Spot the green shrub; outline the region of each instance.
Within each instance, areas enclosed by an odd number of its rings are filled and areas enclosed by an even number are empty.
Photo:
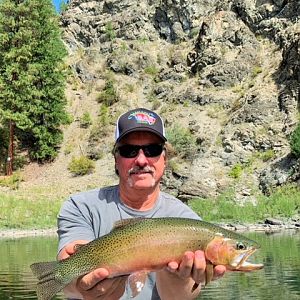
[[[188,128],[180,127],[180,125],[174,125],[174,126],[170,128],[167,132],[167,136],[168,140],[175,150],[178,155],[183,158],[193,158],[196,153],[197,153],[198,149],[197,145],[196,138],[190,131]]]
[[[103,136],[107,136],[109,133],[110,127],[109,129],[110,120],[111,120],[108,107],[104,104],[102,104],[100,110],[99,115],[93,126],[92,126],[89,138],[89,141],[96,140],[97,140]]]
[[[138,42],[144,44],[149,41],[149,38],[146,36],[142,36],[138,38]]]
[[[100,109],[99,116],[99,120],[102,125],[105,126],[109,125],[110,119],[110,113],[107,105],[103,104],[102,104]]]
[[[110,106],[117,102],[118,102],[118,96],[115,88],[114,87],[114,82],[112,79],[108,79],[106,82],[104,89],[98,96],[97,99],[98,102],[101,103],[105,104],[106,106]]]
[[[300,123],[299,123],[291,135],[290,139],[290,143],[291,151],[297,158],[300,158]]]
[[[154,76],[156,76],[159,72],[158,68],[156,66],[152,65],[150,66],[145,67],[144,72],[149,75]]]
[[[92,123],[92,119],[90,114],[88,113],[90,112],[85,112],[81,118],[80,121],[80,126],[83,128],[88,128]]]
[[[261,152],[259,152],[256,156],[264,162],[266,162],[274,158],[275,156],[275,151],[271,149],[268,149],[268,150]]]
[[[16,189],[18,188],[20,183],[23,179],[21,173],[19,172],[14,172],[13,175],[9,176],[6,176],[0,177],[0,186],[12,188],[10,189]]]
[[[80,176],[92,173],[94,171],[95,167],[95,163],[91,160],[85,156],[81,156],[77,158],[73,157],[68,167],[68,169],[72,174],[76,176]]]
[[[243,172],[243,167],[242,165],[238,163],[239,164],[235,164],[231,169],[228,175],[233,178],[237,179],[240,178]]]
[[[232,86],[232,92],[235,93],[240,93],[244,92],[244,88],[241,84],[237,84],[237,85]]]
[[[67,125],[69,125],[74,122],[74,116],[69,113],[67,113],[66,124]]]
[[[251,77],[254,78],[259,74],[262,73],[262,67],[258,65],[256,65],[252,70],[252,72]]]
[[[24,155],[20,154],[16,154],[14,157],[13,168],[16,172],[17,171],[23,168],[28,162],[28,158]]]
[[[108,22],[105,27],[105,32],[107,38],[109,38],[107,39],[111,41],[116,38],[116,34],[114,29],[113,26],[112,22]]]

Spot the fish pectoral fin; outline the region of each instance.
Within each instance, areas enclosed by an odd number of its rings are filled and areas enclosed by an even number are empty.
[[[197,289],[200,284],[204,287],[210,282],[211,282],[213,278],[213,274],[214,270],[213,271],[214,266],[208,261],[206,261],[206,268],[205,277],[205,281],[200,283],[195,282],[192,288],[191,292],[193,292]]]
[[[146,279],[149,272],[147,271],[140,271],[138,272],[132,273],[128,278],[128,283],[131,290],[131,298],[133,298],[137,296],[142,290],[145,284]]]
[[[206,285],[210,282],[212,281],[214,273],[214,268],[213,264],[211,264],[208,260],[206,263],[206,280],[205,285]]]

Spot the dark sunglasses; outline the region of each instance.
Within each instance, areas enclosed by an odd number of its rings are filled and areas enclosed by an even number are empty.
[[[160,155],[164,149],[164,144],[157,144],[137,145],[125,144],[120,146],[119,145],[116,149],[116,153],[117,151],[122,157],[127,158],[133,158],[137,156],[139,152],[140,149],[142,149],[146,157],[155,157]]]

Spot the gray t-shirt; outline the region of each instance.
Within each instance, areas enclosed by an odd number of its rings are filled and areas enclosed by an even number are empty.
[[[141,211],[130,208],[121,202],[119,195],[119,186],[112,186],[80,193],[72,196],[63,204],[58,217],[58,229],[59,241],[58,252],[68,244],[76,240],[86,240],[91,241],[110,232],[114,226],[115,222],[124,219],[139,217],[153,218],[164,217],[177,217],[199,219],[201,218],[186,205],[174,197],[161,191],[154,207],[146,211]],[[139,295],[133,299],[137,300],[155,300],[159,299],[155,285],[155,273],[150,273],[144,287]],[[121,298],[122,300],[131,299],[129,290],[127,287],[124,294]]]

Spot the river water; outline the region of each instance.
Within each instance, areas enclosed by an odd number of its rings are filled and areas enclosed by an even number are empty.
[[[286,231],[284,232],[270,234],[260,233],[249,233],[245,235],[257,241],[261,244],[261,249],[254,254],[252,260],[258,263],[264,263],[266,267],[262,270],[249,273],[229,272],[221,279],[211,283],[203,290],[199,299],[234,300],[238,299],[287,300],[300,299],[300,231]],[[35,288],[36,280],[30,270],[29,265],[34,262],[53,260],[56,256],[57,241],[55,236],[49,237],[32,237],[13,239],[0,239],[0,300],[15,299],[37,299],[35,292]],[[54,299],[64,299],[61,294]]]

